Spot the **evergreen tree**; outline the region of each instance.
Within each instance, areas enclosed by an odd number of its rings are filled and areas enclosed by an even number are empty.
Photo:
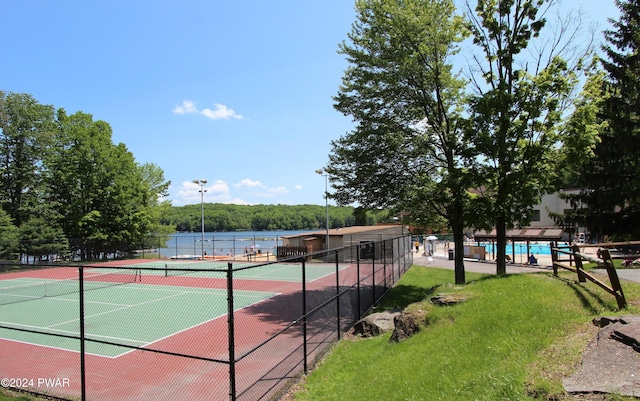
[[[20,238],[20,248],[23,255],[34,258],[34,262],[38,260],[43,260],[48,262],[68,256],[69,248],[68,241],[60,227],[54,221],[41,218],[32,218],[22,224],[18,231]]]
[[[0,209],[0,260],[14,260],[18,258],[19,235],[17,227],[13,224],[9,215],[4,210]]]

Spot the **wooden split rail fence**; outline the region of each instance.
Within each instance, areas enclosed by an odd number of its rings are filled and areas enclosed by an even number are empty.
[[[609,248],[614,248],[620,246],[640,245],[640,241],[635,242],[611,243],[592,245],[583,244],[579,245],[575,244],[571,246],[560,246],[554,242],[551,243],[551,252],[554,276],[557,276],[559,267],[577,273],[579,283],[588,280],[597,285],[616,298],[619,309],[625,308],[627,304],[616,269],[613,263],[613,258]],[[595,263],[606,270],[608,274],[610,285],[583,269],[583,262]],[[596,247],[600,248],[598,258],[581,252],[581,248]],[[624,258],[629,256],[618,256],[615,258]]]

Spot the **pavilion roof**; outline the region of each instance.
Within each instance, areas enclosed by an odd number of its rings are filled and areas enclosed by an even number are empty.
[[[524,228],[507,230],[506,236],[507,240],[516,241],[548,241],[559,240],[562,238],[563,230],[557,227],[545,228],[535,227],[537,228]],[[474,235],[474,239],[477,241],[488,241],[497,239],[496,229],[489,232],[485,231],[477,231]]]

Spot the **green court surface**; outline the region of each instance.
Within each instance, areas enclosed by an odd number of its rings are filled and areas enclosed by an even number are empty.
[[[135,283],[85,291],[85,338],[108,341],[136,346],[145,346],[227,314],[226,290],[220,289],[151,285]],[[0,324],[16,328],[79,336],[79,293],[74,293],[0,305]],[[81,349],[79,340],[5,329],[0,328],[0,338],[75,351]],[[276,295],[270,292],[234,291],[234,308],[240,309]],[[109,357],[116,357],[129,351],[129,348],[86,342],[85,347],[87,353]],[[23,286],[27,284],[53,281],[20,278],[0,281],[0,287]]]
[[[143,269],[143,275],[147,274],[166,275],[170,276],[183,275],[196,277],[227,278],[227,262],[221,261],[194,261],[190,262],[180,261],[153,261],[133,265],[133,267],[139,267]],[[288,282],[300,282],[302,278],[302,265],[298,263],[279,263],[259,265],[251,265],[240,262],[233,262],[233,275],[234,279],[283,281]],[[328,275],[334,273],[336,269],[335,263],[307,263],[305,267],[306,281],[312,281]],[[345,264],[339,266],[340,270],[349,266]],[[160,270],[145,270],[145,268],[151,268]],[[255,266],[250,268],[245,267]]]

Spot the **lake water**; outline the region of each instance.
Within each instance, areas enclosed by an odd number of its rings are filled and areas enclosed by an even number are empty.
[[[169,258],[176,257],[201,256],[204,250],[205,255],[239,255],[252,248],[262,253],[269,252],[273,252],[274,248],[282,244],[281,236],[296,235],[302,233],[316,231],[318,230],[293,230],[289,231],[246,231],[224,232],[204,232],[204,242],[202,233],[191,232],[187,233],[177,233],[171,236],[165,247],[158,250],[161,256]]]

